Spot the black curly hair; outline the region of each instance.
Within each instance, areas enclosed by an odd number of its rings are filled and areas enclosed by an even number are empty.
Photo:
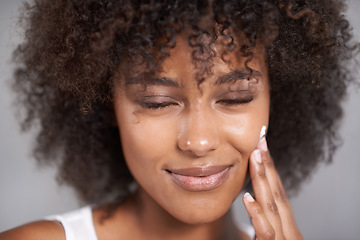
[[[252,58],[252,52],[258,44],[266,47],[271,92],[270,125],[267,137],[270,150],[287,189],[297,190],[300,184],[321,161],[330,162],[339,143],[337,131],[339,121],[342,115],[341,102],[345,97],[348,84],[354,81],[348,64],[359,48],[352,41],[351,29],[342,12],[346,9],[342,0],[217,0],[211,1],[201,0],[36,0],[24,5],[22,21],[25,31],[25,41],[14,51],[14,58],[18,65],[14,75],[14,87],[20,103],[26,110],[22,120],[23,129],[27,131],[34,123],[40,126],[34,151],[35,157],[42,163],[55,163],[59,168],[59,180],[74,187],[83,201],[90,203],[120,202],[130,194],[130,186],[134,181],[125,163],[118,130],[114,123],[114,115],[112,107],[114,82],[117,74],[140,78],[145,74],[159,71],[163,60],[169,56],[169,52],[176,44],[176,36],[188,29],[192,29],[187,42],[193,49],[193,60],[199,70],[198,83],[204,81],[211,68],[210,59],[217,53],[207,51],[203,40],[204,36],[215,40],[219,35],[226,39],[226,48],[220,55],[225,62],[227,53],[236,51],[249,62]],[[237,46],[236,39],[240,32],[245,36],[241,46]],[[143,71],[133,71],[136,69],[147,69]]]

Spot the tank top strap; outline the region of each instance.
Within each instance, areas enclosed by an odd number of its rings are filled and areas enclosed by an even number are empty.
[[[94,226],[92,215],[92,210],[90,206],[86,206],[77,210],[63,214],[50,216],[44,219],[52,221],[57,221],[61,223],[63,227],[65,232],[66,240],[97,240],[96,232]]]

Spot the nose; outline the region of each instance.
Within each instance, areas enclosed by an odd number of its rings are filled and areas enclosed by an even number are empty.
[[[213,151],[218,148],[220,141],[217,125],[214,119],[203,111],[199,110],[195,110],[187,114],[182,119],[180,125],[180,129],[178,137],[178,147],[181,151],[185,152],[189,152],[195,156],[200,157],[205,156],[209,152]]]

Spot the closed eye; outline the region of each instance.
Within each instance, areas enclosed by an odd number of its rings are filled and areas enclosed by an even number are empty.
[[[160,95],[154,95],[156,96],[150,95],[152,96],[144,96],[137,100],[137,102],[142,108],[147,109],[153,110],[166,108],[171,106],[175,106],[179,105],[179,101],[172,97]]]
[[[165,108],[172,105],[177,105],[177,103],[173,102],[144,102],[141,104],[144,108],[151,109],[156,109]]]
[[[253,96],[248,96],[250,97],[240,98],[236,98],[222,99],[217,101],[216,103],[218,103],[226,105],[233,105],[244,104],[249,103],[254,99]]]

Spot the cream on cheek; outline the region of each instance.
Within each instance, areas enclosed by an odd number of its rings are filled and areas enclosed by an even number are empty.
[[[252,151],[257,147],[262,126],[268,126],[268,120],[266,117],[265,112],[264,116],[254,117],[246,116],[242,116],[237,119],[237,122],[233,122],[226,125],[225,130],[228,134],[228,141],[241,155],[242,160],[244,161],[243,164],[247,164],[247,162]]]

